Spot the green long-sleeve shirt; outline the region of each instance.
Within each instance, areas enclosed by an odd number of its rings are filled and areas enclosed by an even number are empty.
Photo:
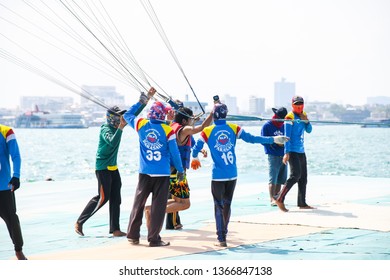
[[[96,156],[96,164],[95,166],[96,170],[117,170],[117,157],[122,135],[122,129],[117,129],[107,124],[103,124],[100,131],[98,148]]]

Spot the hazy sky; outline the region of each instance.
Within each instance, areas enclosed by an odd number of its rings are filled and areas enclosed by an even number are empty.
[[[248,96],[253,95],[266,98],[266,107],[273,106],[273,83],[284,77],[288,81],[296,83],[296,92],[307,99],[357,105],[365,103],[368,96],[390,96],[390,16],[390,0],[290,0],[168,0],[162,1],[150,0],[186,76],[201,101],[211,102],[213,94],[238,96],[238,105],[245,111],[248,106]],[[46,21],[22,0],[0,0],[0,48],[20,57],[39,68],[41,64],[9,41],[13,40],[47,63],[62,75],[78,85],[114,85],[120,93],[125,95],[130,102],[137,99],[139,94],[137,90],[100,72],[84,63],[67,56],[50,44],[59,45],[49,34],[68,40],[61,32]],[[189,94],[190,100],[194,100],[190,88],[141,4],[139,0],[101,0],[139,64],[164,90],[174,98],[183,99],[185,94]],[[1,107],[17,105],[20,95],[67,95],[79,98],[76,94],[13,64],[0,57],[0,77]],[[55,0],[45,1],[65,19],[69,15]],[[18,14],[45,30],[47,34],[32,28],[32,24],[13,14]],[[48,43],[34,37],[35,32],[43,34]],[[58,73],[48,67],[44,72],[58,77]],[[83,39],[96,43],[93,37],[84,34]],[[68,20],[68,26],[78,30],[78,25]],[[69,40],[70,48],[80,49],[73,41]],[[37,5],[43,6],[39,1],[31,1]],[[24,33],[18,26],[30,31]]]

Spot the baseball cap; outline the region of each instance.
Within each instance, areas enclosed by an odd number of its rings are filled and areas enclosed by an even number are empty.
[[[294,96],[292,99],[292,104],[303,103],[304,103],[304,99],[300,96]]]
[[[117,106],[113,106],[109,108],[108,107],[107,114],[113,114],[119,116],[124,114],[127,110],[122,110]]]
[[[272,108],[272,110],[276,116],[277,115],[280,119],[284,119],[287,114],[287,109],[284,107],[279,107],[281,108],[276,109],[278,108]]]

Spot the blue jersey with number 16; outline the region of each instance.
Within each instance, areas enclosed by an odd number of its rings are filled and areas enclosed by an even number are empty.
[[[233,180],[237,178],[237,170],[235,148],[237,139],[241,139],[246,142],[251,143],[268,144],[272,144],[274,141],[272,137],[255,136],[246,132],[238,125],[226,122],[226,120],[215,120],[213,125],[207,127],[201,132],[200,137],[194,147],[192,155],[193,157],[197,157],[199,152],[203,147],[205,142],[208,145],[213,162],[212,175],[212,180],[217,181],[222,181]]]

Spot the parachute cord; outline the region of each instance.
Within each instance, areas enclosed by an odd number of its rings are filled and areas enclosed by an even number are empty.
[[[96,12],[92,8],[85,0],[84,2],[91,15],[88,15],[81,7],[81,6],[75,3],[77,7],[86,17],[94,26],[106,40],[108,44],[112,47],[111,51],[113,54],[116,53],[117,60],[115,61],[118,66],[126,65],[125,59],[129,67],[141,77],[144,82],[150,86],[150,84],[145,77],[142,70],[132,54],[127,47],[128,53],[125,52],[126,45],[118,30],[103,6],[101,3],[102,8],[105,12],[105,14],[95,5],[95,9],[99,13],[100,17],[96,16]],[[101,18],[104,20],[104,24],[102,24],[99,18]],[[122,65],[117,63],[120,58]],[[115,34],[111,37],[110,33]],[[108,29],[104,28],[108,25]],[[107,21],[110,20],[111,24]],[[81,18],[80,16],[77,17]]]
[[[59,75],[63,78],[69,81],[70,83],[75,84],[75,83],[52,67],[29,51],[22,47],[18,44],[2,34],[0,34],[1,35],[17,46],[36,59],[41,63]],[[16,59],[16,56],[13,56],[4,50],[2,52],[8,54],[9,57],[13,57],[14,59],[14,61],[19,61],[19,65],[23,62],[24,64],[29,65],[28,69],[39,69],[35,67],[30,65],[26,62],[24,62],[20,59]],[[38,72],[45,73],[45,76],[50,76],[47,73],[41,70]],[[95,98],[91,93],[91,97],[87,99],[91,100],[91,98]]]
[[[0,17],[2,20],[12,25],[13,25],[27,34],[36,38],[44,42],[49,45],[50,45],[66,54],[80,61],[101,72],[121,82],[123,82],[127,84],[127,82],[121,79],[116,75],[107,71],[104,65],[97,62],[92,62],[97,64],[97,66],[92,64],[91,62],[84,59],[71,53],[63,48],[52,43],[42,37],[35,34],[34,33],[27,30],[13,22],[10,21],[2,17]],[[29,24],[34,26],[52,38],[58,41],[68,47],[74,49],[70,45],[59,39],[53,36],[35,24],[35,23],[24,18],[10,10],[10,11],[16,15],[29,23]],[[0,33],[2,36],[9,40],[9,38],[4,35]],[[0,5],[8,9],[8,8],[4,6],[0,3]],[[84,57],[88,59],[90,58],[84,55]],[[79,51],[78,53],[82,55],[83,55]],[[129,84],[132,85],[134,84]]]
[[[122,74],[113,66],[110,63],[107,58],[106,58],[101,54],[79,34],[75,33],[73,29],[69,30],[69,22],[66,22],[64,18],[60,16],[50,7],[45,3],[42,4],[55,16],[51,18],[39,8],[31,3],[24,1],[27,6],[28,6],[44,19],[57,28],[73,39],[75,43],[81,46],[92,53],[98,58],[107,64],[112,66],[115,72],[110,71],[105,65],[91,59],[91,56],[88,56],[80,51],[80,49],[70,45],[70,44],[63,41],[63,35],[60,40],[58,37],[54,36],[33,22],[18,14],[2,4],[1,5],[12,13],[28,23],[30,27],[32,26],[55,40],[59,43],[80,55],[77,56],[65,50],[60,46],[52,43],[38,35],[37,35],[31,30],[27,30],[23,28],[15,23],[0,17],[2,19],[15,26],[31,36],[33,36],[74,58],[107,75],[112,77],[117,80],[133,87],[137,90],[140,91],[135,83],[127,78]],[[62,21],[63,25],[62,27],[57,21]],[[125,78],[120,78],[121,75]]]
[[[205,111],[199,100],[184,71],[177,57],[161,24],[149,0],[140,0],[141,3],[148,14],[155,27],[160,35],[162,39],[172,56],[190,88],[200,107],[204,115]]]
[[[105,13],[114,29],[115,32],[113,33],[117,34],[117,37],[122,44],[123,48],[127,51],[131,61],[134,63],[138,70],[138,74],[143,78],[143,80],[147,82],[149,86],[151,86],[146,77],[144,72],[139,65],[131,51],[125,41],[109,14],[106,9],[103,5],[101,1],[99,1],[100,4]],[[125,52],[122,48],[122,52],[124,52],[125,54]]]
[[[102,46],[109,55],[99,52],[97,45],[93,46],[92,42],[88,42],[85,35],[78,33],[70,23],[69,19],[59,15],[54,6],[42,1],[42,6],[37,6],[36,3],[21,0],[51,25],[57,28],[72,39],[78,44],[93,54],[107,65],[102,66],[102,65],[91,59],[91,56],[81,52],[79,48],[65,42],[63,36],[55,36],[33,22],[16,13],[1,3],[0,4],[12,13],[28,23],[29,30],[16,24],[15,20],[8,20],[0,16],[1,19],[15,26],[24,32],[65,53],[108,75],[114,77],[102,69],[110,70],[106,66],[110,66],[115,70],[115,78],[123,82],[128,83],[140,92],[148,90],[141,81],[137,79],[135,75],[137,75],[150,87],[149,79],[154,82],[159,89],[156,96],[166,102],[170,103],[172,107],[179,107],[172,101],[172,97],[167,94],[146,72],[142,70],[101,2],[100,1],[101,10],[96,6],[95,2],[88,3],[84,0],[78,2],[65,0],[56,2],[60,7],[65,8],[68,13],[80,24],[84,27],[84,30],[94,37],[100,46]],[[60,75],[69,81],[63,74],[56,70],[4,35],[0,33],[4,37],[30,55],[55,72],[55,76],[51,76],[47,73],[32,66],[26,66],[28,62],[24,62],[25,68],[42,76],[68,89],[71,87],[53,77]],[[54,42],[49,42],[48,38],[54,38]],[[18,65],[23,67],[23,63],[19,61]],[[77,3],[83,3],[86,4],[82,7]],[[92,94],[88,99],[94,98]],[[84,96],[89,93],[83,92]],[[88,61],[82,59],[84,56]],[[78,92],[73,89],[72,92]],[[38,31],[42,32],[42,36]]]
[[[117,50],[119,49],[121,52],[117,51],[117,57],[122,57],[121,54],[122,52],[128,58],[131,65],[133,65],[132,69],[140,76],[151,88],[151,85],[148,80],[147,77],[155,83],[160,89],[163,93],[157,94],[157,96],[167,102],[172,99],[156,82],[140,67],[134,56],[128,47],[120,33],[101,1],[100,2],[101,9],[103,9],[104,13],[95,5],[95,9],[98,10],[99,14],[106,24],[104,25],[100,23],[99,17],[97,17],[92,8],[87,4],[89,10],[95,19],[94,26],[105,36],[107,40],[114,49]],[[107,31],[104,27],[105,25],[109,26],[111,31],[115,36],[110,36],[110,32]],[[93,21],[85,12],[80,6],[76,4],[79,9],[92,21]]]
[[[123,68],[145,91],[149,90],[134,76],[123,63],[123,62],[118,59],[108,47],[104,44],[88,26],[83,22],[79,16],[75,13],[61,0],[59,0],[68,11],[77,19],[92,36],[96,39],[111,56],[115,60],[120,64]]]
[[[6,60],[13,63],[18,66],[38,75],[60,86],[81,96],[106,109],[110,108],[100,100],[84,89],[80,92],[74,88],[73,88],[66,83],[50,75],[46,72],[36,67],[29,64],[13,55],[1,48],[0,49],[0,56]],[[76,87],[78,86],[72,82]]]

